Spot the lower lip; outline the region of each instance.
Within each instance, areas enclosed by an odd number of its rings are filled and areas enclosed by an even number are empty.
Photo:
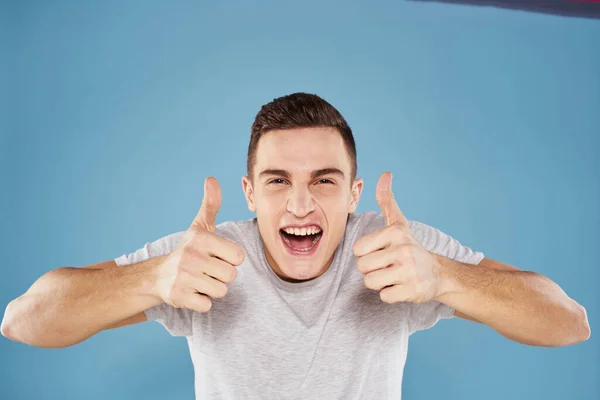
[[[318,247],[323,236],[323,233],[320,235],[317,241],[312,247],[310,250],[306,251],[299,251],[294,249],[288,244],[284,238],[282,233],[280,231],[280,234],[281,240],[284,246],[287,250],[290,255],[297,256],[308,256],[312,255],[316,252],[317,248]]]

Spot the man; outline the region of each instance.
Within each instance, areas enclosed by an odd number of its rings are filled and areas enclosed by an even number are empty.
[[[195,370],[196,398],[334,399],[399,398],[409,335],[454,315],[484,323],[512,340],[538,346],[565,346],[586,340],[591,334],[584,309],[547,278],[485,258],[437,229],[405,218],[392,196],[391,174],[383,173],[376,187],[376,198],[382,212],[355,213],[364,182],[356,177],[356,151],[351,129],[337,110],[320,97],[297,92],[264,105],[254,120],[248,154],[247,175],[241,181],[249,209],[257,214],[255,219],[214,225],[222,194],[215,178],[205,180],[204,198],[198,214],[185,232],[171,234],[117,259],[80,268],[59,268],[45,275],[7,307],[2,326],[2,335],[38,347],[63,347],[73,345],[101,331],[148,320],[158,320],[172,335],[187,337]]]

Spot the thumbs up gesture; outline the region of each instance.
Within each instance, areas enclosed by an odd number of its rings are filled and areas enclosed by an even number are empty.
[[[392,174],[388,172],[381,175],[376,188],[376,200],[386,220],[386,227],[358,239],[353,246],[353,251],[357,258],[357,268],[365,275],[364,282],[367,288],[380,291],[380,298],[387,303],[406,302],[423,303],[432,300],[437,296],[441,285],[440,270],[441,266],[433,254],[424,249],[417,240],[412,237],[408,221],[398,206],[394,198],[391,186]]]
[[[212,305],[211,298],[223,298],[227,292],[227,284],[232,282],[238,274],[235,266],[239,266],[244,260],[245,256],[241,247],[229,240],[215,234],[216,228],[215,224],[216,216],[221,204],[221,193],[218,181],[214,178],[210,177],[205,180],[204,187],[204,197],[199,212],[184,235],[178,247],[164,259],[157,268],[156,281],[156,292],[165,303],[177,308],[185,308],[201,312],[208,312]]]

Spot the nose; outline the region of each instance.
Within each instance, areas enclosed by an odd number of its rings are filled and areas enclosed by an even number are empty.
[[[287,211],[293,214],[297,217],[300,218],[304,217],[309,214],[315,210],[315,204],[311,194],[307,187],[294,186],[289,192],[290,194],[287,203]]]

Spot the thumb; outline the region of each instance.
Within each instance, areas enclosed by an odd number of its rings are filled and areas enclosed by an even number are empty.
[[[396,203],[392,190],[392,174],[389,172],[384,172],[379,179],[376,189],[376,200],[386,219],[386,222],[388,226],[393,224],[400,223],[401,225],[408,226],[408,221]]]
[[[207,177],[204,183],[204,195],[199,212],[192,223],[192,226],[207,230],[214,233],[216,216],[221,205],[222,198],[219,184],[216,178],[212,177]]]

